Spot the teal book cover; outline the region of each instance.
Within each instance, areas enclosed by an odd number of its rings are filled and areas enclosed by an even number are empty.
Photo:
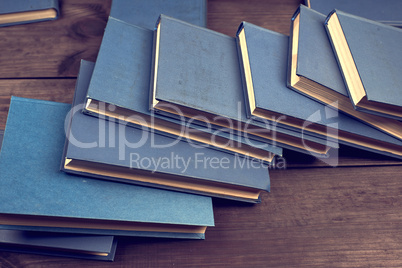
[[[70,233],[41,232],[0,229],[0,251],[14,252],[35,254],[76,258],[107,261],[113,261],[114,259],[117,245],[117,240],[114,236],[100,235],[68,234]]]
[[[17,0],[19,1],[11,0],[2,0],[0,7],[0,27],[29,23],[44,21],[49,20],[56,20],[59,16],[59,4],[58,0]]]
[[[207,197],[95,179],[73,175],[60,171],[60,166],[65,140],[65,121],[72,105],[39,100],[12,97],[0,157],[0,223],[2,229],[11,229],[81,233],[109,235],[148,236],[200,239],[204,239],[206,227],[214,225],[212,202],[211,198]]]
[[[295,13],[292,19],[291,28],[291,33],[289,41],[289,52],[288,75],[287,82],[289,87],[309,97],[326,105],[336,105],[340,112],[344,113],[387,134],[402,140],[402,123],[397,120],[376,115],[366,113],[355,110],[349,98],[345,84],[329,39],[324,26],[326,16],[310,8],[301,5]]]
[[[351,100],[356,110],[374,114],[399,120],[402,120],[402,91],[400,86],[402,82],[402,78],[400,74],[402,67],[402,53],[400,46],[402,39],[402,29],[390,26],[350,14],[335,9],[328,17],[324,23],[340,68]]]
[[[175,141],[166,136],[148,132],[103,119],[85,115],[80,112],[80,108],[84,105],[85,95],[93,70],[93,63],[83,61],[79,73],[73,105],[77,109],[72,115],[68,130],[63,169],[64,171],[92,176],[100,178],[120,181],[205,195],[251,202],[260,202],[260,192],[269,191],[270,181],[267,163],[250,158],[202,147],[197,147],[185,141]]]
[[[188,22],[203,27],[207,27],[207,0],[177,0],[173,1],[159,0],[113,0],[112,2],[110,16],[134,25],[152,30],[154,29],[155,23],[160,14],[165,14]]]
[[[103,39],[88,89],[86,105],[84,111],[88,114],[95,116],[104,115],[108,118],[124,121],[134,127],[145,129],[164,135],[176,140],[183,140],[210,148],[235,154],[247,155],[260,160],[271,162],[275,155],[282,155],[282,148],[259,141],[250,140],[234,134],[223,131],[215,131],[208,127],[202,127],[193,123],[160,116],[150,111],[148,106],[153,36],[153,31],[141,28],[110,17],[106,27]]]
[[[305,0],[305,4],[309,7],[323,14],[328,15],[333,9],[337,9],[362,17],[372,20],[387,24],[393,26],[402,27],[402,1],[398,0],[335,0]]]
[[[289,37],[243,21],[239,28],[238,39],[243,64],[244,74],[245,85],[244,90],[248,100],[251,114],[257,118],[278,118],[281,114],[285,116],[277,123],[293,126],[338,140],[339,143],[395,157],[402,158],[402,141],[385,134],[359,121],[330,108],[290,89],[286,85],[288,49]]]
[[[313,144],[315,151],[323,154],[327,152],[327,141],[319,137],[313,137],[307,134],[303,135],[299,130],[290,130],[279,126],[269,121],[261,122],[250,121],[246,114],[243,94],[241,74],[235,38],[207,29],[196,26],[167,16],[161,15],[157,25],[154,41],[154,52],[150,93],[150,107],[157,113],[173,118],[184,117],[196,121],[200,124],[207,124],[218,128],[223,127],[245,136],[253,138],[257,137],[269,143],[276,143],[280,146],[309,153],[303,143],[306,139]]]

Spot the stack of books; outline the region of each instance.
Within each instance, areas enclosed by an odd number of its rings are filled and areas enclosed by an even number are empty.
[[[69,243],[64,240],[89,241],[85,249],[72,246],[64,251],[86,251],[86,256],[111,260],[116,248],[115,235],[195,239],[204,239],[207,227],[214,225],[212,197],[255,203],[261,202],[261,193],[270,190],[269,168],[284,148],[321,157],[328,156],[342,144],[402,159],[402,137],[400,79],[393,67],[402,65],[396,49],[402,35],[401,30],[339,11],[333,11],[328,17],[301,5],[293,17],[291,37],[245,22],[241,22],[235,38],[206,28],[206,0],[165,2],[161,1],[132,1],[114,0],[96,62],[81,61],[72,105],[53,102],[12,97],[0,158],[0,228],[5,230],[4,243],[20,244],[58,248]],[[382,48],[375,62],[392,65],[387,70],[385,65],[380,76],[373,72],[369,62],[379,38]],[[101,242],[103,247],[90,247]],[[34,238],[28,241],[21,236]]]

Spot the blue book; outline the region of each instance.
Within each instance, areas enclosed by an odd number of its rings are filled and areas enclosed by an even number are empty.
[[[346,12],[372,20],[398,27],[402,27],[402,1],[398,0],[334,0],[305,0],[305,4],[309,7],[323,14],[328,14],[334,9],[339,9]]]
[[[42,232],[28,231],[12,230],[0,229],[0,251],[4,251],[35,254],[86,259],[108,261],[113,261],[115,255],[117,244],[117,240],[114,236],[100,235],[71,234],[67,233]]]
[[[271,121],[255,122],[246,117],[240,68],[235,38],[204,28],[193,25],[161,14],[161,16],[157,23],[157,28],[154,40],[154,58],[153,62],[150,92],[150,108],[167,117],[180,118],[185,117],[202,125],[208,125],[219,128],[226,128],[230,131],[254,139],[258,138],[263,141],[306,153],[311,149],[320,154],[326,154],[329,148],[326,140],[308,135],[304,135],[298,130],[292,130],[281,127]],[[306,142],[310,142],[311,147],[304,146]]]
[[[152,30],[154,29],[155,23],[160,14],[166,14],[202,27],[207,27],[207,0],[177,0],[173,1],[159,0],[113,0],[111,7],[110,16],[134,25]]]
[[[0,7],[0,27],[43,21],[50,20],[54,20],[58,18],[59,14],[59,5],[58,0],[2,0]]]
[[[290,41],[290,54],[288,66],[288,77],[287,81],[289,87],[315,100],[327,105],[335,104],[340,111],[382,131],[399,139],[402,139],[402,123],[396,120],[362,112],[355,110],[349,98],[348,93],[339,68],[324,26],[326,16],[314,10],[301,5],[295,13],[292,19]]]
[[[402,77],[399,72],[402,68],[402,53],[400,47],[402,40],[402,29],[390,26],[340,11],[334,10],[328,17],[325,23],[325,26],[340,68],[352,103],[357,110],[399,120],[402,120],[402,89],[401,91]]]
[[[68,114],[71,109],[71,105],[46,101],[12,97],[0,157],[0,228],[8,229],[111,235],[144,236],[200,239],[204,239],[206,227],[214,225],[211,197],[207,197],[95,179],[73,175],[60,171],[60,166],[65,140],[64,119],[70,120]]]
[[[208,127],[201,127],[193,123],[163,117],[150,111],[148,106],[150,77],[152,53],[153,31],[141,28],[110,17],[106,27],[102,42],[88,90],[86,104],[84,112],[91,115],[110,118],[113,120],[118,119],[127,123],[134,127],[151,131],[168,136],[176,140],[184,140],[194,144],[227,152],[244,155],[268,162],[272,162],[274,155],[282,155],[282,148],[258,141],[251,141],[242,137],[222,131],[215,131]]]
[[[260,192],[269,191],[270,183],[268,167],[264,162],[203,147],[196,147],[185,141],[175,141],[166,136],[148,132],[111,121],[86,115],[80,112],[85,102],[85,95],[94,68],[93,63],[83,61],[79,73],[73,105],[76,109],[72,115],[68,128],[64,159],[63,170],[70,173],[86,175],[104,179],[114,180],[205,195],[251,202],[260,202]]]
[[[347,116],[290,89],[286,85],[288,51],[289,37],[243,21],[239,28],[238,38],[244,72],[245,85],[244,90],[248,103],[249,111],[253,116],[267,120],[284,116],[278,123],[291,126],[336,140],[340,143],[394,157],[402,158],[402,141],[377,130],[351,117]]]

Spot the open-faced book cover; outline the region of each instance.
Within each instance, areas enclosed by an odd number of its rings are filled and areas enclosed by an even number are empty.
[[[167,16],[161,15],[158,21],[154,41],[154,52],[150,93],[150,107],[157,113],[174,118],[185,117],[201,125],[205,124],[219,128],[226,128],[254,139],[258,138],[268,143],[275,143],[282,147],[309,153],[310,148],[319,154],[326,154],[329,148],[327,140],[294,130],[287,129],[274,122],[267,120],[263,122],[249,120],[246,116],[239,59],[237,54],[236,39],[211,30],[199,27]],[[310,146],[304,146],[308,142]]]
[[[402,77],[399,72],[402,68],[402,51],[400,47],[402,40],[402,29],[380,23],[343,12],[335,9],[328,17],[324,23],[340,68],[351,100],[356,110],[362,111],[395,119],[402,120]]]
[[[239,28],[238,39],[245,83],[244,91],[248,104],[249,112],[255,119],[260,118],[267,120],[271,120],[282,117],[277,124],[284,124],[339,141],[339,143],[395,157],[402,158],[402,141],[384,133],[336,110],[303,95],[287,87],[286,83],[289,36],[284,35],[243,21]]]
[[[9,110],[0,157],[0,228],[39,231],[47,231],[91,234],[159,237],[174,238],[203,239],[207,227],[214,225],[211,197],[207,197],[164,190],[73,175],[60,171],[60,164],[66,137],[65,120],[70,118],[71,105],[47,101],[12,97]]]
[[[292,19],[290,39],[290,47],[288,67],[288,77],[287,81],[289,87],[315,100],[327,105],[331,105],[335,103],[339,111],[351,116],[396,138],[402,139],[402,123],[397,120],[367,113],[355,110],[348,94],[345,84],[329,39],[324,26],[326,16],[314,10],[301,5],[295,13]]]
[[[59,15],[59,4],[58,0],[2,0],[0,6],[0,27],[21,24],[57,19]]]
[[[126,122],[131,126],[169,136],[175,140],[180,139],[218,150],[244,155],[268,162],[272,162],[274,155],[282,155],[282,148],[262,142],[244,138],[232,132],[217,131],[207,126],[203,127],[184,120],[184,118],[175,119],[163,117],[150,111],[148,103],[152,53],[153,31],[135,26],[117,19],[110,17],[107,24],[91,80],[87,91],[86,102],[84,112],[91,115],[105,117],[118,122]]]
[[[43,255],[66,257],[85,259],[108,261],[113,261],[115,255],[117,244],[117,240],[114,236],[102,235],[91,235],[67,233],[46,232],[28,231],[0,229],[0,251],[5,251]]]
[[[267,163],[255,159],[198,146],[185,141],[175,140],[165,136],[135,128],[129,127],[123,124],[82,114],[81,109],[85,103],[85,95],[93,70],[93,63],[83,61],[77,82],[73,106],[77,109],[72,113],[71,120],[68,130],[62,169],[67,172],[92,176],[103,179],[108,179],[205,195],[259,203],[261,191],[269,191],[270,181]]]

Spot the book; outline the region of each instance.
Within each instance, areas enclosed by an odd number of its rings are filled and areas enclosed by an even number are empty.
[[[114,180],[155,187],[250,202],[260,202],[260,192],[269,191],[270,181],[268,167],[264,162],[203,147],[196,147],[185,141],[174,141],[170,138],[156,133],[145,132],[140,129],[129,127],[119,123],[89,116],[80,112],[85,103],[85,95],[94,68],[93,63],[83,61],[79,72],[73,106],[77,108],[72,114],[67,134],[66,146],[63,156],[62,170],[71,173],[93,176],[97,178]]]
[[[209,127],[202,127],[180,119],[178,120],[163,117],[150,111],[148,106],[152,53],[153,31],[135,26],[110,17],[107,24],[90,83],[87,91],[85,113],[90,115],[109,118],[116,121],[126,122],[131,126],[165,135],[177,140],[184,140],[197,145],[251,157],[271,163],[275,155],[283,155],[280,147],[257,141],[246,139],[240,136],[225,132],[213,130]]]
[[[281,147],[308,153],[313,150],[319,154],[325,154],[330,150],[326,140],[301,134],[300,132],[283,128],[269,121],[261,122],[253,122],[246,117],[239,61],[235,38],[204,28],[193,25],[161,14],[158,21],[154,41],[154,52],[150,91],[150,108],[159,114],[174,118],[186,118],[195,122],[218,128],[225,128],[239,135],[243,135],[251,139],[258,138],[268,143],[274,143]],[[305,145],[307,141],[311,143],[310,148]]]
[[[399,71],[402,67],[402,54],[399,48],[402,41],[402,29],[397,28],[359,17],[341,11],[335,10],[328,16],[325,26],[340,68],[351,100],[354,106],[357,110],[400,120],[402,119],[402,96],[400,86],[402,82],[402,78]]]
[[[338,112],[327,106],[313,100],[288,88],[286,84],[289,37],[244,21],[240,26],[237,34],[241,55],[245,83],[244,91],[247,101],[250,114],[256,118],[262,118],[266,120],[277,120],[279,124],[283,124],[337,140],[342,144],[364,149],[386,155],[402,158],[402,141],[377,130],[353,118]]]
[[[188,22],[203,27],[207,27],[207,4],[206,0],[178,0],[174,1],[154,0],[138,0],[134,1],[130,0],[113,0],[111,7],[110,16],[115,18],[137,26],[152,30],[154,29],[155,23],[160,14],[165,14]]]
[[[25,231],[0,229],[0,251],[4,251],[35,254],[66,257],[108,261],[113,261],[115,255],[117,244],[117,240],[114,236],[98,235],[90,235],[47,232]]]
[[[108,235],[89,235],[81,234],[61,233],[47,232],[27,231],[0,229],[0,251],[9,251],[14,252],[67,257],[89,259],[96,260],[113,261],[117,245],[117,240],[114,236]],[[4,131],[0,130],[0,151],[3,138]]]
[[[329,105],[336,103],[337,109],[346,114],[399,139],[402,139],[402,123],[397,120],[361,112],[355,110],[349,98],[344,81],[325,29],[324,24],[326,16],[310,8],[301,5],[292,17],[290,40],[290,48],[288,68],[288,77],[287,82],[289,87],[311,98],[324,104]]]
[[[29,23],[50,20],[54,20],[58,18],[59,14],[59,5],[58,0],[42,0],[38,1],[30,0],[20,0],[16,1],[12,0],[3,0],[0,6],[0,27],[7,26]]]
[[[319,12],[327,15],[334,9],[338,9],[355,15],[363,17],[383,23],[398,27],[402,27],[402,2],[398,0],[384,0],[380,1],[376,0],[338,0],[334,1],[328,0],[305,0],[305,4],[309,7]]]
[[[107,235],[141,236],[175,238],[204,239],[206,227],[214,225],[211,197],[200,196],[121,183],[88,178],[76,175],[70,175],[60,170],[65,137],[64,122],[72,105],[47,101],[21,98],[12,96],[5,130],[0,159],[0,229],[7,229],[31,231],[45,231]]]

